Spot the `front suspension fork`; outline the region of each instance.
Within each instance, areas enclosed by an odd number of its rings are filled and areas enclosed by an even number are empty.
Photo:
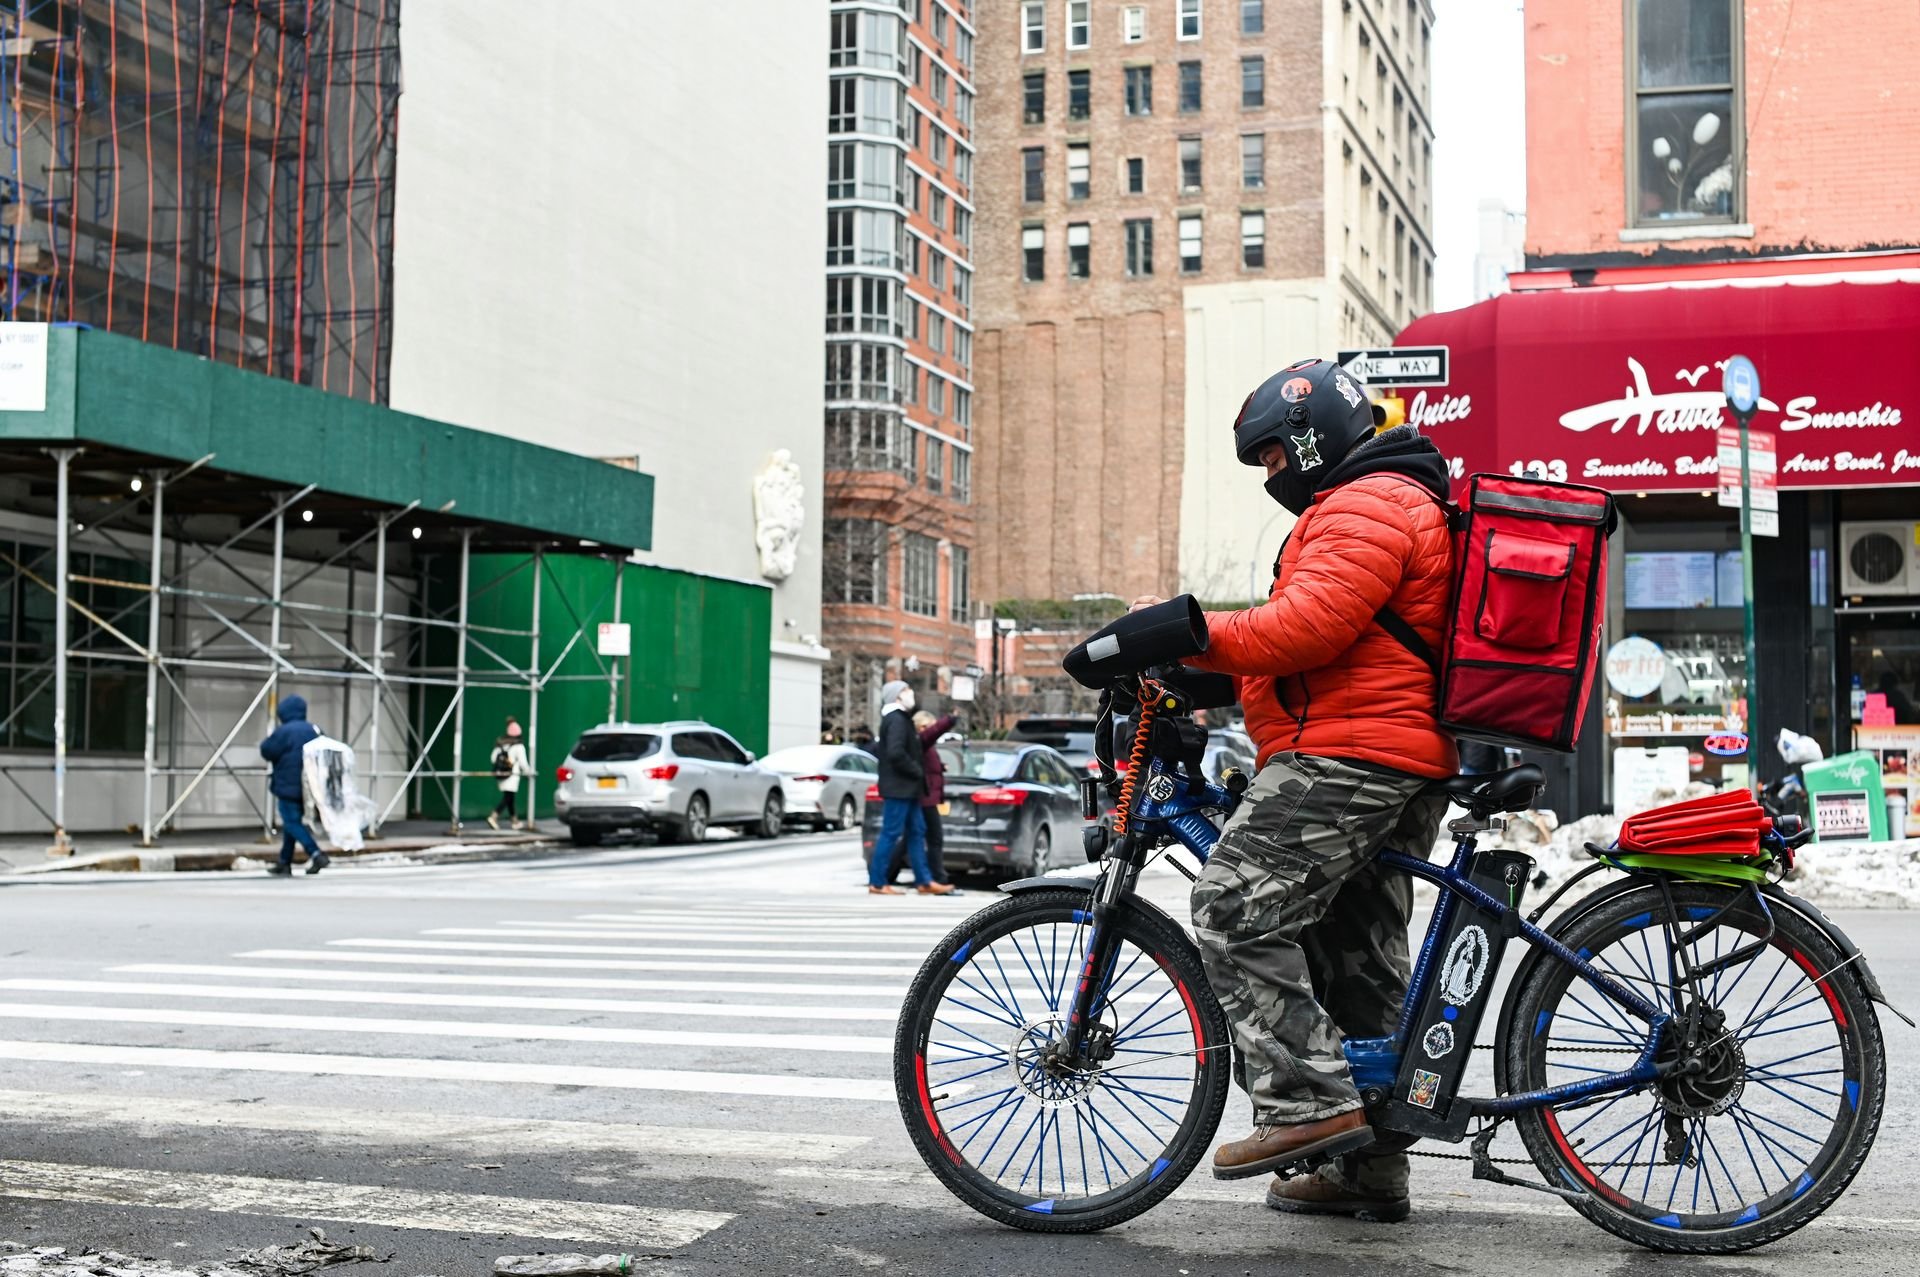
[[[1120,943],[1119,917],[1125,898],[1133,892],[1140,870],[1134,850],[1135,840],[1129,835],[1118,852],[1107,859],[1093,893],[1090,925],[1082,964],[1071,999],[1066,1026],[1057,1050],[1062,1060],[1078,1063],[1085,1060],[1087,1044],[1118,962]]]

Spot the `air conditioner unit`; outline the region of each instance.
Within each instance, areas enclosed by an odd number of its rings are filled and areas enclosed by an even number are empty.
[[[1920,594],[1920,525],[1912,521],[1859,521],[1840,524],[1840,556],[1841,594],[1848,596],[1876,596]]]

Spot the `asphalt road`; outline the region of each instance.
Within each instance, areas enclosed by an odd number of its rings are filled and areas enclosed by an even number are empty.
[[[958,1205],[921,1168],[902,1130],[888,1079],[893,1016],[920,954],[989,894],[944,899],[867,897],[850,838],[820,836],[689,849],[627,848],[544,861],[418,868],[351,867],[283,882],[255,874],[165,875],[0,885],[0,1241],[105,1247],[189,1264],[300,1237],[309,1225],[392,1254],[395,1276],[485,1274],[501,1253],[637,1251],[645,1273],[1103,1274],[1549,1274],[1907,1272],[1920,1237],[1920,1161],[1914,1151],[1920,1034],[1883,1014],[1892,1060],[1886,1123],[1865,1172],[1827,1217],[1764,1251],[1722,1261],[1666,1260],[1616,1241],[1546,1195],[1471,1182],[1461,1162],[1416,1161],[1415,1219],[1399,1227],[1281,1217],[1261,1206],[1262,1181],[1219,1184],[1201,1173],[1154,1212],[1100,1236],[1059,1238],[1005,1231]],[[1920,939],[1908,914],[1853,912],[1836,919],[1862,944],[1894,1001],[1920,1012]],[[1150,894],[1178,902],[1184,883],[1170,874],[1153,878]],[[1223,1127],[1244,1134],[1245,1102],[1234,1098]]]

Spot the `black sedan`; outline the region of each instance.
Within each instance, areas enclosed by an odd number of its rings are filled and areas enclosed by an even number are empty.
[[[1008,878],[1045,874],[1049,868],[1081,861],[1079,830],[1083,827],[1076,770],[1054,749],[1040,744],[1016,741],[965,741],[938,745],[945,767],[945,802],[937,809],[944,837],[944,858],[950,875],[973,871]],[[871,856],[881,825],[882,807],[876,787],[869,790],[863,825],[863,859]]]

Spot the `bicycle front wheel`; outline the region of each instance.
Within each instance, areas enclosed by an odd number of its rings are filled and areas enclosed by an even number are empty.
[[[930,1169],[962,1202],[997,1222],[1037,1232],[1090,1232],[1124,1221],[1165,1199],[1193,1170],[1219,1120],[1230,1085],[1228,1027],[1189,939],[1164,917],[1135,905],[1118,914],[1117,957],[1091,1027],[1094,1063],[1068,1069],[1047,1063],[1045,1049],[1062,1034],[1089,941],[1091,912],[1085,891],[1048,890],[1018,895],[982,910],[948,935],[922,965],[905,1001],[895,1043],[895,1081],[902,1114],[916,1148]]]
[[[1628,892],[1575,917],[1558,939],[1680,1021],[1701,1005],[1704,1027],[1697,1071],[1672,1073],[1643,1089],[1520,1114],[1515,1123],[1532,1157],[1550,1183],[1587,1190],[1577,1209],[1602,1228],[1653,1250],[1696,1253],[1735,1253],[1776,1240],[1816,1217],[1844,1191],[1868,1155],[1882,1112],[1886,1060],[1878,1021],[1864,987],[1819,928],[1781,903],[1770,903],[1774,927],[1751,902],[1725,887],[1675,882],[1671,893],[1683,932],[1712,920],[1713,926],[1685,947],[1696,968],[1772,935],[1754,955],[1693,983],[1685,982],[1660,895],[1652,889]],[[1622,1069],[1645,1040],[1645,1027],[1561,962],[1541,962],[1515,995],[1505,1050],[1503,1090],[1519,1092],[1563,1084]],[[1659,1059],[1678,1059],[1678,1047],[1668,1045]]]

